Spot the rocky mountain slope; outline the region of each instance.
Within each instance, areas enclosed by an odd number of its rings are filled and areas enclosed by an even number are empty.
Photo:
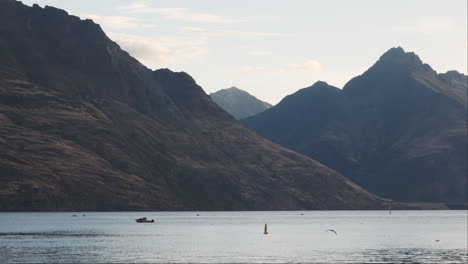
[[[250,94],[236,87],[230,87],[232,88],[224,89],[220,90],[214,93],[211,93],[210,96],[215,102],[227,112],[229,113],[238,120],[246,118],[262,112],[271,107],[271,105],[258,99]]]
[[[107,37],[98,25],[89,20],[82,20],[54,7],[26,6],[14,0],[0,0],[0,211],[127,210],[230,210],[382,208],[388,202],[362,189],[338,173],[313,160],[272,143],[252,133],[214,103],[188,74],[164,69],[153,71],[143,66]]]
[[[454,71],[439,75],[428,65],[422,63],[418,56],[401,48],[392,48],[387,52],[366,72],[348,82],[342,90],[322,82],[301,90],[283,99],[279,104],[265,112],[244,120],[245,125],[264,137],[284,146],[313,158],[338,171],[363,187],[381,196],[406,201],[466,202],[467,192],[467,76]]]

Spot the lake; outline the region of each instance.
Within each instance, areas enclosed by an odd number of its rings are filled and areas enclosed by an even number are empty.
[[[339,211],[262,211],[258,212],[99,212],[59,213],[0,213],[0,263],[467,263],[467,211],[391,211]],[[155,219],[155,223],[137,223],[133,220],[142,216]],[[264,223],[268,224],[268,235],[263,235]],[[333,229],[337,234],[328,230]]]

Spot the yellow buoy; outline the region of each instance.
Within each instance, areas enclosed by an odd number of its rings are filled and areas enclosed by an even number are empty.
[[[267,228],[267,224],[265,224],[264,229],[264,235],[267,235],[268,233]]]

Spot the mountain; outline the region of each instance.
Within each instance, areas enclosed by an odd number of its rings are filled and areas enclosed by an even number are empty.
[[[220,90],[214,93],[211,93],[210,96],[217,104],[234,117],[238,120],[249,117],[264,111],[272,106],[268,103],[264,102],[260,100],[246,92],[235,87]]]
[[[342,90],[319,81],[312,86],[301,90],[283,99],[279,104],[264,112],[243,121],[246,126],[266,138],[293,150],[311,157],[343,174],[361,186],[381,196],[403,201],[455,202],[466,203],[467,195],[467,76],[454,71],[438,75],[428,64],[423,64],[418,56],[399,47],[390,49],[371,68],[361,75],[350,80]]]
[[[106,36],[99,26],[91,21],[68,15],[65,11],[51,7],[27,6],[12,0],[0,0],[0,211],[141,210],[237,210],[381,208],[389,203],[359,187],[340,174],[311,159],[265,140],[248,130],[213,102],[187,73],[163,69],[152,71],[141,64]]]

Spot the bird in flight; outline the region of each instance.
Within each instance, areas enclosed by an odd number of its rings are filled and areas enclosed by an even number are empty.
[[[336,231],[332,229],[328,229],[330,230],[326,230],[326,232],[332,232],[336,234],[334,235],[338,235]]]

